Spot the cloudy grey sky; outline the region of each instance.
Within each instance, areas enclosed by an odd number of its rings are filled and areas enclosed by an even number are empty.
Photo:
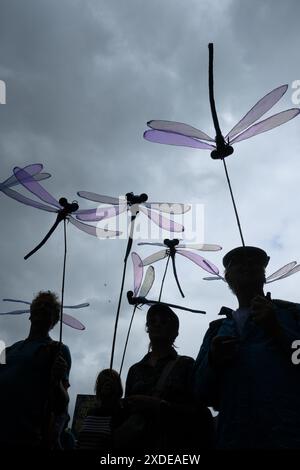
[[[56,197],[65,196],[72,200],[79,189],[117,196],[129,191],[148,193],[150,200],[199,203],[205,206],[204,242],[221,244],[225,252],[240,243],[221,163],[212,160],[207,151],[162,146],[146,142],[142,137],[148,119],[164,119],[185,122],[213,135],[208,99],[207,71],[208,67],[208,42],[215,43],[215,92],[221,127],[225,134],[265,93],[286,82],[290,89],[275,107],[274,112],[293,107],[291,83],[300,78],[299,58],[299,3],[295,0],[279,1],[205,0],[47,0],[2,0],[0,4],[0,77],[7,85],[7,104],[0,106],[1,179],[7,179],[14,166],[40,162],[54,176],[43,184]],[[271,255],[269,274],[289,261],[300,260],[298,202],[300,163],[299,117],[285,126],[236,145],[235,154],[227,159],[247,244],[259,245]],[[64,340],[70,347],[73,359],[71,378],[72,408],[77,393],[91,393],[97,372],[108,365],[126,240],[99,241],[69,226],[68,231],[69,244],[65,300],[69,303],[90,302],[91,308],[74,313],[86,326],[86,331],[80,332],[64,327]],[[50,289],[60,292],[63,248],[61,227],[38,253],[26,262],[23,258],[41,239],[54,220],[54,215],[20,205],[1,194],[1,297],[15,297],[28,300],[41,289]],[[178,271],[186,297],[182,302],[171,273],[166,283],[164,299],[208,311],[206,317],[180,312],[181,333],[177,343],[179,353],[196,356],[209,321],[215,319],[221,305],[236,307],[235,300],[224,283],[202,281],[203,272],[184,258],[178,261]],[[140,359],[146,351],[147,339],[144,328],[145,313],[144,309],[137,314],[124,371],[124,380],[129,365]],[[12,317],[0,317],[1,338],[10,344],[26,336],[29,328],[28,316]],[[299,274],[270,286],[271,296],[299,301]],[[124,300],[121,316],[116,359],[118,365],[131,310]],[[207,254],[208,259],[221,267],[223,252]],[[157,264],[157,281],[152,296],[157,297],[163,264]],[[132,273],[129,265],[125,291],[132,287]],[[154,251],[145,247],[140,253],[143,258]],[[81,200],[81,207],[89,207],[88,202]],[[4,302],[1,311],[9,308]],[[59,336],[57,327],[52,336]]]

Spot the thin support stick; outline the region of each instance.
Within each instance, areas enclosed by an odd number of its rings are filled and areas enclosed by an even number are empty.
[[[225,161],[224,157],[223,159],[222,159],[226,176],[232,201],[236,218],[237,223],[241,239],[243,247],[245,244],[243,236],[240,222],[239,217],[236,206],[234,198],[230,180],[228,173],[227,168]]]
[[[125,279],[127,264],[128,257],[130,253],[133,241],[134,224],[135,220],[137,214],[131,216],[130,228],[130,232],[127,245],[124,261],[123,274],[122,276],[121,287],[118,304],[117,312],[115,322],[113,339],[110,363],[110,369],[114,368],[113,367],[113,364],[115,348],[116,338],[119,318],[122,299],[124,287]]]
[[[64,224],[64,253],[63,272],[62,282],[61,301],[60,321],[60,328],[59,343],[62,344],[62,336],[63,316],[63,310],[64,298],[65,280],[66,262],[67,250],[67,246],[66,227],[66,219],[63,220]]]
[[[126,352],[127,350],[128,342],[130,334],[133,321],[137,307],[137,305],[135,305],[131,318],[129,326],[125,343],[122,359],[120,368],[119,373],[120,377],[121,375],[123,366]]]
[[[170,255],[169,253],[168,258],[166,264],[166,265],[162,281],[160,292],[158,300],[160,302],[161,300],[162,292],[164,284],[165,279],[167,272],[168,266],[170,259]]]

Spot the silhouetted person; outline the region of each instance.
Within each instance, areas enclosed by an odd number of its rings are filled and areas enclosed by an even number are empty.
[[[271,300],[270,295],[264,296],[265,271],[269,258],[263,250],[255,247],[239,247],[226,254],[223,260],[226,281],[238,300],[238,308],[234,310],[223,307],[219,313],[227,318],[212,321],[206,334],[196,362],[195,385],[195,393],[197,397],[219,410],[217,430],[217,444],[219,448],[233,449],[254,448],[269,449],[300,448],[300,409],[299,405],[300,383],[300,368],[292,363],[291,357],[293,352],[292,345],[293,341],[300,338],[300,305],[279,300]]]
[[[114,451],[114,430],[123,422],[124,416],[124,411],[121,404],[121,398],[123,394],[123,388],[119,374],[115,370],[109,369],[104,369],[99,374],[96,381],[95,388],[97,403],[95,407],[88,411],[88,413],[82,424],[78,440],[77,447],[82,450],[94,450],[104,455]]]
[[[60,304],[55,294],[48,292],[41,292],[33,299],[30,309],[30,319],[31,325],[29,334],[27,338],[14,344],[6,349],[6,364],[0,366],[0,447],[47,448],[56,448],[58,439],[57,430],[57,422],[66,411],[69,399],[67,389],[69,385],[68,378],[71,365],[71,357],[68,347],[52,340],[49,336],[49,332],[59,320],[60,310]]]
[[[173,450],[178,452],[197,447],[206,447],[211,444],[212,420],[209,410],[201,407],[197,410],[193,403],[192,395],[191,382],[194,361],[191,357],[179,356],[174,348],[174,342],[179,332],[179,320],[176,314],[167,306],[156,305],[149,308],[147,315],[146,326],[150,341],[150,352],[139,362],[130,368],[126,382],[125,401],[132,415],[139,415],[143,417],[145,423],[133,446],[135,451],[148,451],[153,450],[164,453]]]

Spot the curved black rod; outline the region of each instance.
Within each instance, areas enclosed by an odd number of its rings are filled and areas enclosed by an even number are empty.
[[[175,261],[175,252],[173,255],[171,252],[171,257],[172,261],[173,271],[176,282],[182,297],[184,298],[185,296],[181,288],[177,275]]]
[[[27,254],[24,258],[26,260],[30,257],[36,252],[45,244],[57,227],[63,218],[62,218],[60,213],[58,213],[56,220],[52,227],[51,227],[49,231],[44,238],[32,251]]]
[[[113,364],[115,348],[116,338],[119,318],[122,299],[123,292],[124,288],[125,278],[127,265],[128,257],[130,253],[133,241],[134,224],[136,217],[137,213],[131,216],[130,225],[130,232],[124,259],[124,264],[121,284],[121,288],[119,298],[118,305],[115,322],[113,338],[111,354],[110,363],[110,369],[114,368],[113,367]]]
[[[218,140],[224,141],[219,124],[215,103],[214,96],[214,88],[213,67],[213,45],[211,42],[208,46],[209,50],[209,97],[212,116],[215,129],[216,133],[216,139],[218,145]]]
[[[168,258],[166,264],[166,265],[163,277],[160,291],[159,296],[159,297],[158,301],[160,302],[162,294],[162,292],[164,284],[165,279],[167,272],[168,266],[170,259],[170,255],[169,253]]]

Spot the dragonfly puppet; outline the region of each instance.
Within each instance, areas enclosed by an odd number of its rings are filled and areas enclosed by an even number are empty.
[[[232,154],[234,150],[232,145],[264,132],[266,132],[283,124],[296,117],[300,113],[300,108],[293,108],[280,112],[262,120],[257,121],[263,116],[274,106],[287,91],[289,85],[283,85],[276,88],[259,100],[233,128],[223,137],[219,123],[215,105],[213,83],[213,44],[209,44],[209,94],[211,111],[216,135],[214,139],[202,131],[187,124],[172,121],[160,120],[151,120],[146,124],[152,129],[144,131],[144,138],[149,141],[164,144],[211,150],[211,158],[222,160],[235,214],[240,235],[243,246],[245,245],[240,222],[227,168],[225,158]]]
[[[172,260],[173,273],[179,290],[183,298],[184,295],[179,282],[176,269],[175,258],[176,254],[186,257],[206,271],[212,274],[218,275],[219,271],[217,267],[207,260],[198,254],[191,251],[191,249],[201,251],[217,251],[222,249],[222,247],[218,245],[206,244],[192,244],[180,243],[178,239],[168,240],[170,239],[165,239],[163,243],[143,242],[138,243],[138,245],[147,245],[165,247],[163,250],[158,251],[144,259],[143,260],[143,265],[146,266],[166,258],[167,257],[166,265],[162,281],[159,297],[160,302],[164,283],[170,259]]]
[[[93,236],[102,237],[114,237],[119,235],[119,232],[108,231],[108,230],[86,224],[83,223],[73,217],[72,214],[80,214],[91,211],[89,209],[80,211],[77,202],[69,203],[66,198],[60,198],[58,201],[25,170],[15,166],[14,170],[14,174],[19,183],[21,183],[26,189],[43,202],[43,203],[27,198],[21,201],[22,203],[48,212],[52,212],[57,214],[56,220],[51,228],[40,244],[24,257],[27,259],[44,245],[62,220],[64,223],[64,251],[63,274],[62,284],[61,307],[60,330],[60,343],[62,340],[62,323],[64,292],[67,245],[66,228],[66,220],[73,224],[79,229]]]
[[[110,368],[113,366],[113,362],[116,338],[118,324],[124,287],[127,264],[128,257],[131,251],[133,241],[135,220],[139,212],[143,213],[152,221],[161,228],[170,232],[182,232],[185,228],[180,224],[161,215],[161,212],[172,214],[182,214],[190,210],[190,206],[185,204],[171,203],[148,202],[148,195],[144,193],[136,196],[133,192],[128,192],[124,198],[120,198],[105,196],[95,193],[80,190],[77,194],[81,197],[101,204],[109,204],[114,207],[100,207],[87,214],[79,214],[75,217],[82,221],[100,221],[120,214],[127,211],[130,215],[130,228],[127,246],[124,259],[124,263],[122,279],[117,311],[116,316],[111,355]]]

